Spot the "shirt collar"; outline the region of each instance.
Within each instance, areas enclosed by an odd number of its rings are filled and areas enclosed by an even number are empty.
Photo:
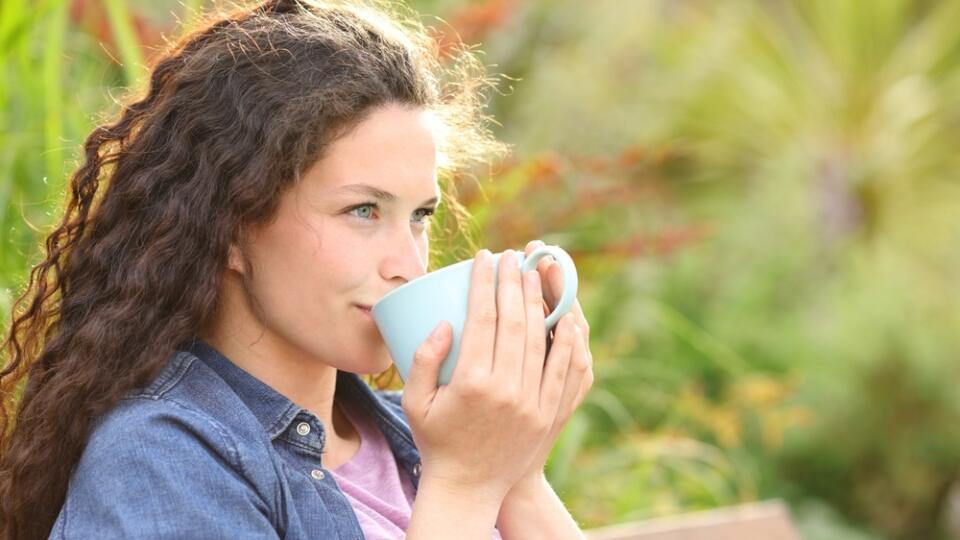
[[[212,346],[199,337],[187,343],[186,349],[195,355],[218,374],[233,390],[263,426],[271,440],[281,435],[301,412],[306,410],[294,403],[288,398],[235,364]],[[393,430],[392,436],[398,436],[411,446],[414,445],[409,429],[399,418],[383,404],[372,388],[355,373],[338,370],[336,396],[347,398],[370,412],[388,428]]]

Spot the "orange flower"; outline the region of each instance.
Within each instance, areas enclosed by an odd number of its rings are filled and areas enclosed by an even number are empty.
[[[118,49],[105,7],[101,1],[79,0],[72,0],[69,9],[70,20],[91,35],[102,45],[111,59],[118,61],[119,57]],[[163,45],[163,29],[150,24],[146,18],[132,11],[130,17],[133,28],[144,58],[147,62]]]
[[[455,10],[449,17],[449,26],[438,30],[436,39],[438,44],[438,52],[442,55],[449,53],[451,49],[462,43],[475,43],[479,41],[493,29],[505,23],[518,0],[488,0],[480,3],[463,6]]]

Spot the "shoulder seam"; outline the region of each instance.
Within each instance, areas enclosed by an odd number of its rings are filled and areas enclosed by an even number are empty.
[[[220,436],[229,454],[228,457],[233,465],[245,476],[248,474],[240,457],[239,446],[224,425],[208,414],[188,404],[163,394],[159,395],[149,394],[140,394],[122,398],[126,401],[143,400],[155,402],[162,402],[170,404],[179,408],[197,419],[206,423],[214,429]]]
[[[209,425],[220,437],[224,446],[227,458],[232,466],[236,467],[241,476],[248,479],[249,475],[240,456],[238,445],[227,429],[221,423],[211,416],[187,404],[168,396],[147,394],[122,397],[121,401],[131,402],[136,401],[141,401],[149,403],[164,403],[183,411],[192,417]],[[55,521],[56,528],[51,531],[50,538],[66,539],[69,514],[69,496],[61,507],[62,517],[58,526]],[[264,504],[270,507],[270,501],[264,500]],[[262,499],[264,495],[257,490],[256,492]]]
[[[190,370],[193,366],[195,361],[198,360],[196,356],[186,351],[176,351],[174,355],[164,367],[153,382],[144,388],[130,393],[125,397],[141,397],[156,400],[162,397],[176,386]]]
[[[249,476],[240,457],[239,446],[224,425],[211,416],[175,399],[171,397],[163,396],[163,400],[174,404],[193,414],[200,419],[207,422],[218,432],[231,453],[230,459],[234,462],[244,477]]]

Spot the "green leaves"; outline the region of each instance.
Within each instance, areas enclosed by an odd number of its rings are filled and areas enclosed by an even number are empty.
[[[103,0],[109,19],[111,31],[117,45],[120,55],[127,85],[132,87],[145,76],[146,72],[142,51],[142,46],[137,39],[134,29],[132,19],[128,11],[126,0]]]

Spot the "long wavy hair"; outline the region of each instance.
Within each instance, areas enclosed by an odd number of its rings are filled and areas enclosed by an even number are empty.
[[[492,137],[483,110],[487,89],[494,87],[476,56],[463,46],[442,54],[430,34],[406,8],[385,2],[352,4],[276,0],[221,15],[177,42],[155,60],[145,95],[129,99],[114,120],[95,127],[84,143],[82,163],[71,176],[64,214],[45,240],[45,258],[31,270],[25,292],[15,301],[2,349],[0,437],[0,536],[11,539],[47,538],[65,497],[69,477],[83,450],[93,420],[113,406],[126,393],[149,382],[177,347],[197,335],[214,313],[230,243],[242,241],[243,228],[265,222],[274,214],[278,199],[327,148],[380,105],[395,103],[435,110],[446,128],[440,144],[441,186],[448,212],[467,217],[456,201],[453,174],[502,153],[507,148]]]

